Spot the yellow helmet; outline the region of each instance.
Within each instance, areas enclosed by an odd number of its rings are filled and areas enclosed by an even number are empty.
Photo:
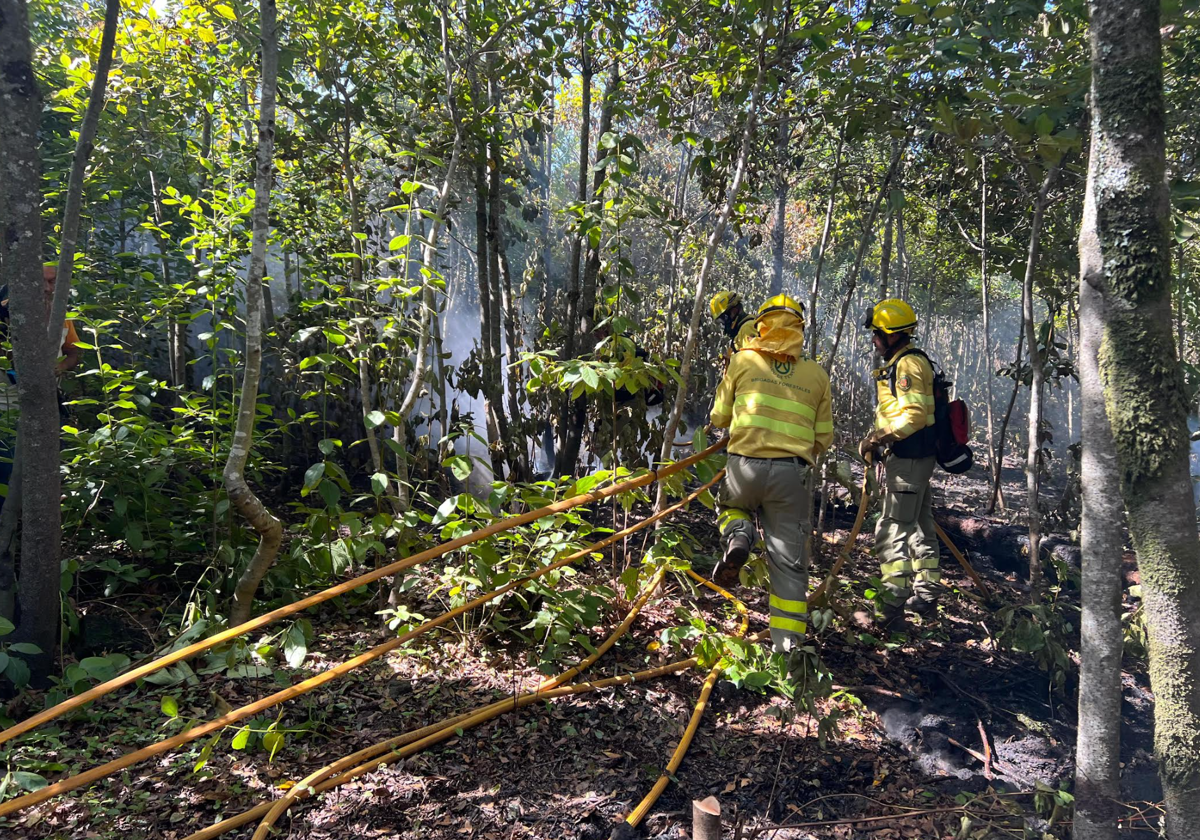
[[[770,312],[777,311],[790,311],[803,321],[804,319],[804,305],[785,294],[779,294],[767,299],[760,307],[758,311],[758,316],[760,317]]]
[[[723,290],[716,293],[711,299],[709,305],[711,315],[713,319],[718,319],[733,307],[741,303],[740,297],[736,292],[726,291]]]
[[[903,300],[893,298],[880,301],[869,312],[864,322],[864,327],[879,330],[887,334],[904,333],[910,333],[914,331],[917,325],[917,317],[912,307]]]

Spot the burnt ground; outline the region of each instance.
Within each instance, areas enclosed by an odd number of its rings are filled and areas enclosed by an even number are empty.
[[[1073,685],[1057,694],[1032,656],[1000,648],[994,608],[968,596],[974,588],[948,552],[942,555],[949,592],[938,615],[899,636],[880,639],[841,617],[815,643],[841,690],[821,706],[841,713],[837,734],[822,748],[812,718],[792,715],[787,699],[720,684],[683,765],[643,826],[643,837],[686,837],[692,800],[715,794],[723,804],[728,836],[790,838],[915,838],[1065,836],[1066,828],[1045,823],[1050,810],[1029,793],[1039,786],[1069,788],[1073,772]],[[677,742],[699,692],[703,674],[695,670],[647,683],[535,704],[294,808],[280,823],[281,836],[313,838],[550,838],[602,840],[650,788]],[[511,636],[488,638],[462,624],[451,625],[253,721],[260,730],[277,720],[286,742],[272,760],[261,744],[235,752],[228,729],[197,772],[204,740],[42,805],[0,825],[3,838],[178,838],[281,794],[307,773],[357,749],[532,686],[539,676],[529,646]],[[78,717],[45,727],[15,749],[19,762],[54,781],[181,730],[183,719],[206,720],[327,667],[386,639],[371,602],[327,604],[310,618],[318,634],[301,669],[260,676],[203,675],[195,686],[165,690],[148,685],[103,699]],[[731,632],[735,624],[723,599],[669,578],[661,597],[651,602],[623,641],[588,673],[596,679],[686,657],[691,650],[655,644],[662,629],[679,625],[675,610],[683,606]],[[1150,741],[1153,702],[1141,663],[1127,659],[1125,757],[1128,801],[1158,801]],[[874,567],[868,526],[859,538],[833,601],[841,613],[860,609]],[[1017,561],[970,553],[991,588],[1009,603],[1027,600]],[[680,520],[702,547],[697,568],[713,563],[718,546],[711,512],[696,504]],[[813,568],[827,569],[850,524],[852,509],[834,511]],[[979,513],[982,484],[957,480],[940,491],[962,512]],[[125,614],[130,646],[138,648],[159,622],[152,608]],[[737,591],[751,609],[752,631],[766,627],[766,595],[744,587]],[[808,825],[905,811],[913,816],[884,823]],[[42,706],[36,693],[9,705],[8,716],[21,719]],[[614,606],[591,637],[604,637],[625,613]],[[181,720],[171,720],[159,709],[165,693],[177,697]],[[607,560],[575,578],[608,582]],[[983,795],[969,818],[955,808],[970,795]],[[446,605],[415,600],[411,607],[432,616]],[[1125,833],[1151,836],[1145,819]],[[254,823],[226,837],[249,839]],[[755,829],[773,822],[785,827],[756,835]],[[1021,493],[1017,470],[1008,492]]]

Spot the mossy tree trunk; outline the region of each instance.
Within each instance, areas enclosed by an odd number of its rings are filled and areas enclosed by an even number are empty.
[[[1165,178],[1165,126],[1159,1],[1153,0],[1090,0],[1092,69],[1092,139],[1089,190],[1095,227],[1095,274],[1104,299],[1104,328],[1098,358],[1131,535],[1138,556],[1149,642],[1150,677],[1155,697],[1155,745],[1167,812],[1167,835],[1174,840],[1200,839],[1200,609],[1200,552],[1190,474],[1186,398],[1172,333],[1170,285],[1169,195]]]

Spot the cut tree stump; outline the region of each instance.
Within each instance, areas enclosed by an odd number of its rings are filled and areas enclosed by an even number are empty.
[[[692,840],[721,840],[722,835],[721,820],[721,808],[718,800],[711,796],[701,801],[693,801],[693,827]]]

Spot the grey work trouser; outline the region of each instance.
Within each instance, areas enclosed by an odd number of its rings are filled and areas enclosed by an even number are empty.
[[[934,602],[940,590],[939,550],[932,510],[931,480],[936,457],[914,459],[890,456],[885,460],[886,484],[881,516],[877,524],[875,538],[875,551],[880,563],[883,601],[887,612],[897,612],[914,592],[923,601]]]
[[[767,550],[770,581],[770,631],[775,651],[784,653],[802,643],[807,627],[808,545],[811,529],[811,496],[807,483],[809,466],[800,459],[762,459],[730,454],[726,468],[726,474],[718,494],[718,518],[724,546],[734,534],[744,535],[752,546],[757,541],[758,533],[754,523],[754,513],[759,514]]]

